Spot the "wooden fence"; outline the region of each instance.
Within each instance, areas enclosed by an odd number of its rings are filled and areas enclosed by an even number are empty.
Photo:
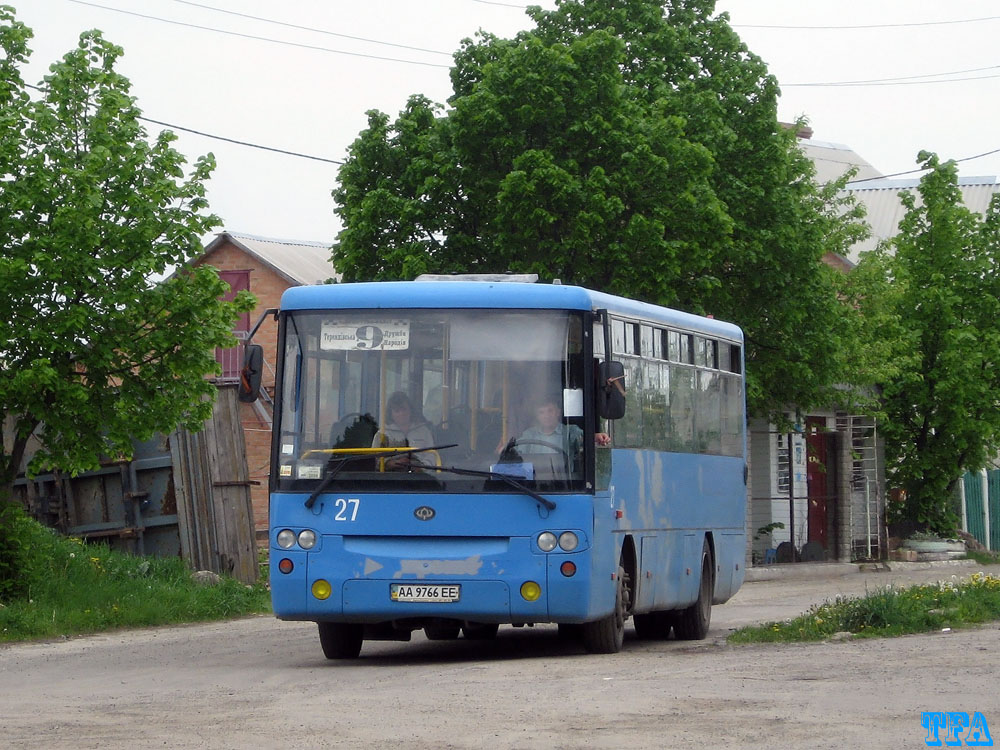
[[[248,584],[257,581],[258,568],[244,436],[240,421],[236,385],[221,385],[218,392],[213,414],[198,434],[181,429],[136,445],[132,461],[105,463],[100,469],[73,477],[53,473],[16,481],[15,495],[36,519],[66,534],[89,540],[104,540],[116,548],[136,554],[180,556],[194,569],[226,573]]]

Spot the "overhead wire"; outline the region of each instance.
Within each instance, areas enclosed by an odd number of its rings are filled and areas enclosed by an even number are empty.
[[[832,88],[845,87],[868,87],[946,83],[993,79],[999,77],[1000,74],[961,77],[957,78],[942,78],[934,79],[935,76],[945,76],[968,72],[976,72],[999,69],[1000,64],[987,67],[949,73],[938,73],[908,76],[903,76],[896,78],[875,79],[852,81],[789,83],[778,83],[782,87],[828,87]]]
[[[136,119],[171,129],[189,133],[210,139],[300,158],[340,165],[344,165],[344,161],[302,153],[254,143],[214,134],[139,115]],[[45,94],[46,89],[25,83],[23,86]]]
[[[855,180],[850,181],[848,184],[853,185],[860,183],[877,181],[929,171],[924,168],[917,168],[911,170]],[[956,163],[960,163],[969,161],[1000,153],[1000,148],[968,157],[950,160]]]
[[[423,65],[429,67],[448,68],[448,65],[380,56],[342,50],[248,34],[155,16],[108,6],[86,0],[68,0],[73,3],[161,22],[255,40],[332,53],[407,64]],[[919,75],[850,81],[798,82],[779,84],[783,87],[832,87],[914,85],[933,83],[948,83],[997,78],[1000,74],[957,78],[934,78],[999,69],[1000,65],[986,67]],[[448,55],[440,51],[349,35],[219,8],[190,0],[171,0],[181,4],[282,26],[359,41],[396,47],[433,54]],[[734,28],[821,29],[841,30],[850,29],[929,26],[981,22],[1000,20],[1000,15],[978,18],[892,24],[874,24],[843,26],[808,26],[732,24]],[[141,116],[143,121],[216,140],[301,158],[342,165],[342,161],[300,153],[212,134]],[[524,9],[528,7],[494,0],[471,0],[476,3]],[[993,151],[955,161],[966,161],[997,153]],[[922,171],[917,169],[888,176],[911,174]]]
[[[988,16],[965,19],[949,19],[937,21],[888,23],[874,24],[830,25],[801,25],[779,24],[743,24],[731,23],[732,28],[746,28],[792,30],[853,30],[899,28],[935,26],[986,22],[1000,20],[1000,16]],[[470,0],[477,3],[525,10],[530,6],[492,0]]]
[[[393,62],[437,68],[450,68],[450,65],[382,56],[336,49],[321,46],[295,42],[239,32],[170,19],[104,5],[86,0],[67,0],[75,4],[87,6],[184,27],[200,29],[226,35],[311,50],[377,60]]]
[[[345,161],[321,157],[263,145],[213,134],[139,115],[138,119],[168,128],[185,132],[207,138],[281,154],[301,158],[340,165],[344,165]],[[886,179],[927,171],[923,169],[914,169],[906,171],[851,181],[851,184]],[[969,161],[1000,153],[1000,148],[990,151],[953,160],[957,163]],[[40,92],[45,92],[43,88],[24,83],[25,86]]]
[[[446,56],[451,57],[450,53],[413,46],[384,41],[363,37],[350,35],[282,21],[216,7],[188,0],[171,0],[172,2],[234,16],[305,31],[357,41]]]
[[[324,47],[238,32],[155,16],[104,5],[86,0],[67,0],[73,3],[175,25],[190,27],[222,34],[313,50],[386,61],[448,69],[450,65],[387,57]],[[794,82],[780,84],[784,88],[799,87],[836,87],[914,85],[929,83],[946,83],[995,78],[999,76],[980,76],[934,80],[915,80],[998,69],[1000,65],[965,70],[917,75],[853,81]],[[171,0],[182,4],[287,27],[359,41],[396,47],[433,54],[451,56],[446,52],[349,35],[219,8],[190,0]],[[930,25],[991,20],[998,17],[983,18],[898,25]],[[480,3],[519,8],[524,7],[491,0],[472,0]],[[776,28],[832,28],[861,28],[865,27],[799,27],[789,26]]]
[[[853,30],[899,28],[935,26],[986,22],[1000,20],[1000,16],[989,16],[976,18],[921,22],[888,23],[880,24],[834,25],[787,25],[765,24],[730,24],[735,28],[748,28],[794,30]]]

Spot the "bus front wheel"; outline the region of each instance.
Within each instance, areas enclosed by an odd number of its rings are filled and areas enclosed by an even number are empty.
[[[673,623],[674,631],[678,639],[687,640],[700,640],[705,638],[708,632],[711,618],[711,610],[714,587],[712,556],[707,540],[703,544],[701,571],[701,578],[699,586],[698,598],[693,605],[676,613]]]
[[[616,580],[616,596],[614,610],[607,616],[599,620],[582,624],[582,637],[585,648],[592,653],[616,653],[622,650],[624,638],[625,623],[629,606],[629,593],[627,575],[623,566],[619,565]]]
[[[318,622],[319,636],[322,649],[327,659],[353,659],[359,656],[363,640],[363,626],[359,624],[347,623]]]

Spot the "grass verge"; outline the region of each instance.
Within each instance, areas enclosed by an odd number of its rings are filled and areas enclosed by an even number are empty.
[[[966,557],[974,560],[978,563],[984,565],[993,565],[1000,564],[1000,553],[994,551],[976,550],[966,550]]]
[[[269,594],[263,582],[250,587],[224,575],[218,584],[208,585],[194,582],[184,562],[178,558],[138,557],[111,550],[106,544],[94,545],[62,536],[17,512],[7,517],[3,532],[8,535],[8,549],[14,549],[1,569],[4,586],[0,587],[0,642],[99,632],[109,629],[217,620],[270,611]]]
[[[728,639],[729,643],[789,642],[824,640],[843,633],[850,633],[854,637],[883,637],[926,632],[948,628],[955,629],[1000,619],[1000,578],[977,572],[965,580],[954,579],[940,583],[897,588],[890,585],[857,598],[841,597],[814,607],[804,614],[792,620],[742,628],[733,632]]]

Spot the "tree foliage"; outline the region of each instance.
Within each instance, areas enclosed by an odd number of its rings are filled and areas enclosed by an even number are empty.
[[[866,283],[865,295],[858,295],[871,328],[870,340],[876,342],[890,366],[885,371],[883,397],[887,468],[890,485],[904,490],[903,501],[895,510],[899,516],[941,533],[953,532],[959,523],[951,504],[953,484],[965,469],[980,469],[1000,447],[1000,289],[1000,198],[995,197],[984,218],[964,207],[954,162],[941,163],[934,154],[921,153],[918,160],[930,171],[921,179],[917,193],[901,193],[906,212],[897,236],[860,261],[858,281]]]
[[[30,31],[15,19],[11,8],[0,8],[0,235],[0,316],[5,324],[0,346],[0,414],[6,429],[0,464],[0,492],[14,480],[30,436],[40,441],[31,466],[75,472],[95,467],[102,455],[128,454],[132,437],[143,439],[181,424],[197,428],[210,413],[214,387],[204,376],[218,372],[213,348],[232,344],[231,328],[236,316],[253,305],[248,294],[229,304],[218,300],[228,288],[213,269],[189,265],[202,251],[202,238],[218,221],[206,211],[204,184],[214,166],[211,155],[198,160],[185,178],[185,159],[170,145],[176,137],[167,131],[149,140],[127,80],[113,69],[121,51],[96,32],[83,33],[78,47],[52,66],[37,96],[29,96],[18,69],[27,60]],[[176,271],[160,284],[149,280],[172,271]]]
[[[564,0],[552,11],[528,8],[535,27],[508,40],[481,33],[456,52],[448,109],[414,95],[395,121],[375,110],[351,150],[334,195],[343,225],[332,259],[346,281],[410,278],[421,272],[528,272],[732,320],[747,330],[749,393],[752,410],[765,415],[796,403],[803,408],[830,400],[844,374],[843,341],[853,311],[839,303],[830,269],[820,263],[825,250],[842,252],[858,235],[853,207],[834,205],[835,186],[817,188],[811,163],[795,145],[795,133],[777,122],[777,84],[762,61],[748,50],[723,16],[713,17],[713,0]]]

